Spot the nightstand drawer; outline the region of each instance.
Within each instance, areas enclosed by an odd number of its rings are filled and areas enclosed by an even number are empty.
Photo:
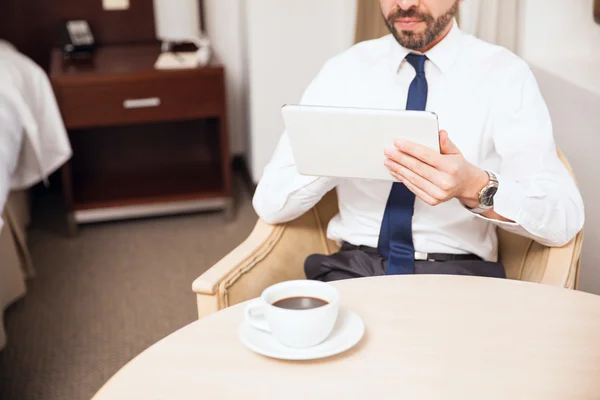
[[[71,86],[66,85],[58,88],[57,93],[64,120],[67,128],[78,128],[93,127],[161,121],[182,120],[218,116],[223,109],[223,76],[216,80],[214,76],[205,76],[191,77],[187,75],[181,77],[171,76],[123,81],[117,81]]]

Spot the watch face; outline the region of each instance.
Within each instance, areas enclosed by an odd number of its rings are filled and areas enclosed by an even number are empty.
[[[484,192],[482,197],[481,198],[481,202],[483,206],[490,207],[494,205],[493,201],[494,197],[498,190],[498,188],[494,187],[490,187]]]

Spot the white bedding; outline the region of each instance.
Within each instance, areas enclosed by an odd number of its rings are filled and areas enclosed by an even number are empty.
[[[43,70],[28,58],[18,52],[6,42],[0,41],[0,217],[4,210],[9,193],[13,190],[28,188],[41,181],[71,158],[71,148],[48,77]],[[0,218],[0,351],[6,340],[3,324],[3,309],[25,293],[24,275],[19,254],[22,256],[26,243],[17,234],[10,211],[6,209],[9,222],[5,224]],[[17,242],[20,247],[18,252],[15,246]]]
[[[43,180],[67,161],[71,156],[71,147],[48,77],[40,67],[28,58],[17,51],[8,42],[0,41],[0,214],[3,209],[9,190],[25,189]],[[0,219],[0,230],[3,223]]]
[[[0,94],[0,215],[1,215],[9,193],[11,189],[11,178],[16,168],[17,163],[23,137],[23,128],[21,123],[12,104]],[[2,229],[3,223],[2,218],[0,218],[0,230]]]

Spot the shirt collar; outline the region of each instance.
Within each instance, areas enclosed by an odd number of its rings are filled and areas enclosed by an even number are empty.
[[[461,42],[463,35],[455,20],[453,20],[453,25],[449,33],[434,47],[425,53],[428,58],[442,73],[446,73],[454,64],[457,58]],[[397,73],[400,66],[408,54],[415,51],[402,47],[391,34],[391,54],[390,63],[393,73]]]

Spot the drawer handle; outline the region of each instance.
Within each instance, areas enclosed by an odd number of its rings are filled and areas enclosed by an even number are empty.
[[[156,97],[151,98],[135,99],[128,99],[123,102],[123,107],[127,109],[134,109],[145,108],[158,107],[161,103],[160,98]]]

